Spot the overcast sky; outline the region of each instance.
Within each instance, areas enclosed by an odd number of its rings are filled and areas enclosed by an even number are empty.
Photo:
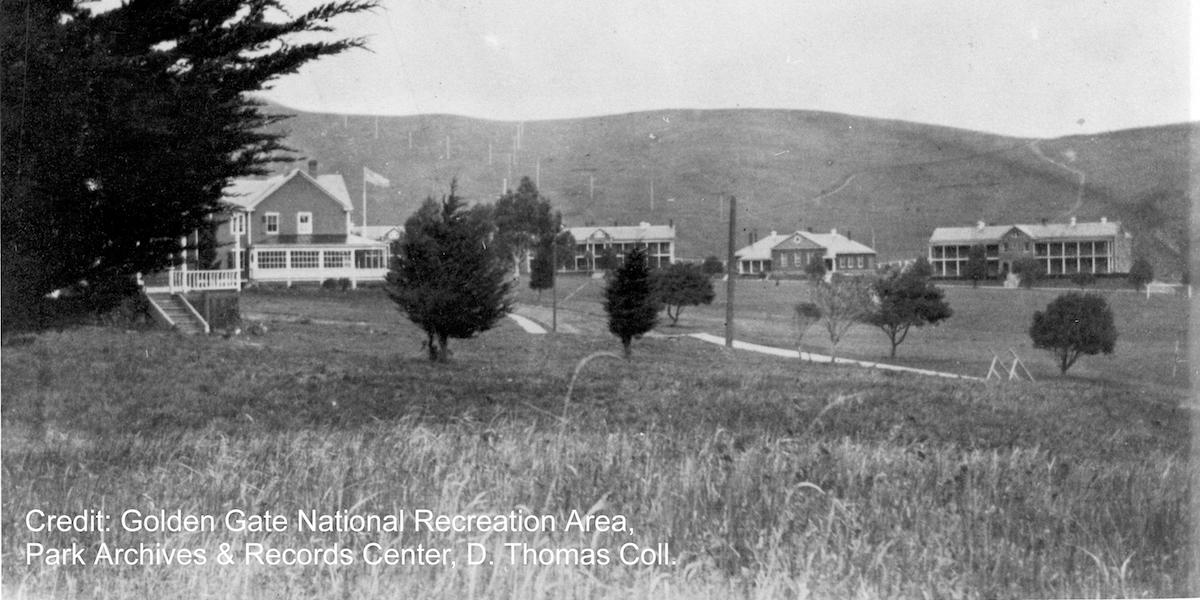
[[[1189,121],[1189,46],[1193,20],[1186,0],[1012,0],[1001,2],[966,0],[863,0],[751,2],[612,0],[582,2],[387,0],[376,14],[347,17],[334,22],[339,34],[366,36],[372,49],[325,59],[275,84],[269,98],[302,110],[400,115],[446,113],[505,120],[563,118],[668,108],[779,108],[820,110],[937,124],[1018,136],[1047,137]]]

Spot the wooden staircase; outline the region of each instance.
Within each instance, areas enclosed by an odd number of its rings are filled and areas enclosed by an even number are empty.
[[[209,333],[209,325],[186,299],[183,295],[172,293],[168,291],[155,291],[145,290],[146,296],[151,304],[155,319],[162,324],[172,328],[183,334],[189,335]]]

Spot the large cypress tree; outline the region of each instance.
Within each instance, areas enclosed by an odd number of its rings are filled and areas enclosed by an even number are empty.
[[[626,358],[631,355],[631,340],[655,328],[659,310],[644,249],[638,246],[627,255],[624,262],[613,274],[605,291],[605,309],[609,316],[609,330],[620,338]]]
[[[509,273],[492,240],[495,234],[491,206],[481,205],[468,209],[456,192],[456,184],[452,182],[449,194],[440,203],[429,197],[421,207],[405,224],[405,238],[387,276],[387,293],[410,320],[426,331],[429,360],[444,362],[449,358],[448,338],[468,338],[491,328],[511,310]]]
[[[0,88],[4,125],[0,170],[3,198],[2,208],[3,321],[5,327],[40,326],[38,314],[48,292],[72,288],[87,309],[101,310],[100,299],[117,297],[96,292],[121,288],[128,293],[134,274],[167,268],[183,237],[200,228],[221,212],[222,190],[231,179],[263,172],[283,148],[280,134],[263,130],[285,116],[262,114],[260,104],[247,95],[312,60],[364,45],[359,39],[320,41],[296,36],[329,31],[328,19],[372,8],[373,0],[335,1],[291,17],[276,0],[230,0],[203,2],[180,0],[129,0],[110,10],[93,14],[89,3],[66,0],[4,1],[0,10],[0,53],[4,62]]]

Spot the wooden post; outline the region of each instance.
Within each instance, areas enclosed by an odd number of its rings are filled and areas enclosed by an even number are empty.
[[[736,259],[735,254],[736,220],[736,197],[731,196],[729,206],[729,218],[727,264],[726,270],[727,276],[727,298],[725,332],[725,347],[733,348],[734,326],[734,313],[735,275],[733,271]]]

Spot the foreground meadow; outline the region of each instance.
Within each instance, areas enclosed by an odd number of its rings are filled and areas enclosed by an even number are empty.
[[[585,355],[619,347],[611,337],[585,333],[530,336],[508,322],[474,340],[453,343],[450,365],[425,362],[418,333],[367,292],[334,301],[326,294],[249,298],[244,303],[261,312],[300,310],[301,320],[268,322],[266,336],[192,339],[165,333],[83,328],[11,342],[3,351],[3,593],[7,597],[300,598],[515,598],[1092,597],[1188,595],[1187,584],[1187,411],[1176,394],[1071,379],[995,386],[805,364],[738,353],[684,339],[644,339],[634,344],[634,361],[595,359],[584,368],[568,399],[571,372]],[[24,525],[28,510],[68,513],[101,508],[205,514],[313,511],[380,515],[418,507],[448,514],[620,515],[630,523],[627,531],[525,533],[181,532],[32,533]],[[206,549],[211,557],[222,543],[252,541],[278,548],[447,547],[460,552],[473,541],[506,558],[475,566],[259,566],[255,565],[61,566],[26,564],[27,542],[69,546],[73,541],[88,548],[107,545]],[[507,560],[505,542],[540,551],[669,547],[667,564],[536,564]],[[330,322],[320,320],[326,302],[345,310]]]

